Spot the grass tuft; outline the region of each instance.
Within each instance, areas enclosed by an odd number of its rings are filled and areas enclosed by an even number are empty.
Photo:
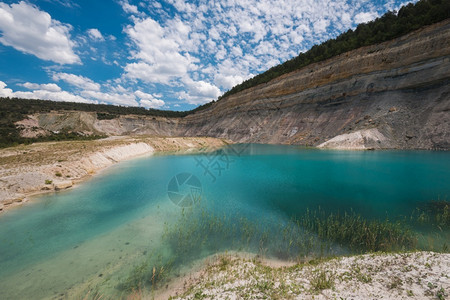
[[[311,280],[310,281],[311,287],[313,291],[318,292],[319,292],[326,289],[330,289],[334,287],[334,282],[335,278],[333,273],[328,271],[322,270],[316,270],[316,271]]]

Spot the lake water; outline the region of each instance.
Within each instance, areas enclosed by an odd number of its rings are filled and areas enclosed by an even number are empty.
[[[114,297],[124,296],[133,288],[152,286],[151,277],[170,277],[177,276],[196,261],[213,253],[230,250],[246,251],[284,259],[294,259],[303,256],[346,254],[356,250],[336,240],[324,241],[311,228],[288,225],[309,211],[318,211],[326,215],[350,212],[368,221],[379,221],[403,222],[418,238],[417,248],[448,251],[450,229],[433,223],[432,200],[441,203],[450,200],[450,153],[425,151],[335,151],[308,149],[291,146],[251,145],[232,146],[213,153],[154,156],[121,163],[74,189],[43,196],[22,208],[5,212],[0,218],[0,287],[2,299],[75,298],[98,295]],[[416,219],[424,211],[431,214],[431,222],[417,225]],[[293,237],[309,241],[291,247]]]

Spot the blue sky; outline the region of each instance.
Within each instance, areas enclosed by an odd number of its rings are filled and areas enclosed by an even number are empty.
[[[385,0],[360,1],[354,0],[232,0],[209,1],[161,0],[156,1],[142,0],[31,0],[27,1],[0,1],[0,96],[109,104],[175,110],[188,110],[215,99],[236,84],[307,50],[313,45],[334,37],[360,23],[370,21],[390,10],[394,10],[411,1]]]

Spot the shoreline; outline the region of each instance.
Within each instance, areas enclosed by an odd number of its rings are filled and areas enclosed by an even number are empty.
[[[141,137],[116,136],[104,139],[89,141],[75,141],[45,142],[0,149],[0,213],[20,207],[27,203],[32,202],[34,198],[47,193],[52,193],[74,187],[88,180],[93,176],[99,175],[105,170],[119,162],[157,154],[163,155],[167,153],[174,153],[193,150],[206,151],[216,149],[231,143],[227,140],[207,137]]]
[[[188,286],[191,286],[201,281],[201,279],[207,272],[210,268],[216,266],[223,257],[245,261],[250,260],[256,260],[266,266],[273,268],[286,268],[293,267],[298,263],[293,261],[285,261],[272,258],[262,257],[258,254],[248,252],[232,251],[226,251],[213,254],[194,262],[176,278],[171,278],[168,283],[166,283],[165,287],[157,289],[151,293],[151,297],[143,297],[143,299],[163,300],[178,297],[186,292]]]
[[[130,160],[153,156],[156,153],[147,153],[140,155],[134,156],[118,161],[111,165],[97,170],[93,173],[87,174],[79,178],[75,178],[71,180],[72,184],[71,186],[63,189],[38,190],[24,193],[24,199],[20,202],[14,202],[10,205],[2,208],[4,209],[0,211],[0,218],[2,213],[8,211],[15,209],[20,209],[22,206],[33,203],[37,200],[36,199],[43,195],[48,195],[75,189],[79,187],[82,184],[88,181],[97,176],[101,176],[110,169],[110,167],[114,166],[120,163]]]
[[[141,299],[237,299],[242,298],[257,299],[268,298],[291,299],[391,299],[395,298],[422,299],[438,299],[440,294],[444,300],[448,295],[450,288],[450,278],[447,272],[450,267],[450,253],[440,253],[423,251],[387,253],[372,253],[357,255],[333,257],[289,264],[281,264],[276,260],[268,259],[245,253],[219,253],[203,259],[203,265],[191,267],[192,271],[174,280],[163,289],[156,290],[152,294],[146,295]]]

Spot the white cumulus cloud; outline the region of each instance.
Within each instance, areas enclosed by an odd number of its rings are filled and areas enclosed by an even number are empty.
[[[32,91],[15,91],[15,92],[11,89],[5,87],[7,86],[4,82],[0,81],[0,97],[14,97],[28,99],[37,99],[59,101],[69,102],[92,103],[97,103],[97,101],[89,99],[84,98],[66,91],[57,90],[55,87],[50,84],[37,85],[33,84],[29,84],[25,83],[23,86],[27,85],[31,89],[35,89]]]
[[[71,26],[62,23],[54,19],[46,12],[40,10],[35,6],[24,1],[10,5],[0,2],[0,30],[1,32],[0,41],[3,45],[10,46],[21,52],[34,55],[39,58],[44,60],[51,61],[61,64],[72,64],[81,63],[80,58],[74,52],[73,48],[75,44],[71,41],[70,34]]]
[[[33,90],[43,90],[53,92],[60,92],[61,90],[61,88],[57,85],[53,83],[45,84],[39,84],[27,82],[23,84],[22,85],[22,86],[28,89]]]
[[[140,105],[147,108],[151,108],[158,109],[164,106],[165,104],[164,100],[158,99],[153,95],[146,93],[143,92],[138,90],[139,91],[134,92],[134,95],[137,96],[140,100]]]
[[[88,35],[92,40],[103,41],[105,40],[102,34],[98,29],[94,28],[87,30]]]
[[[83,76],[73,74],[65,73],[54,73],[53,76],[53,81],[57,81],[61,80],[72,85],[82,89],[94,91],[99,91],[100,89],[100,84],[96,83],[90,79]]]
[[[142,81],[169,84],[171,80],[179,78],[185,75],[188,71],[189,67],[193,62],[189,54],[182,53],[182,44],[185,40],[189,28],[180,24],[174,27],[168,27],[164,28],[157,22],[151,18],[147,18],[142,20],[136,20],[135,26],[128,26],[125,31],[136,45],[137,50],[132,57],[139,62],[129,63],[125,68],[126,76],[130,78],[141,79]]]
[[[2,81],[0,81],[0,97],[13,97],[13,90],[5,87],[8,85]]]
[[[202,80],[196,81],[188,77],[182,78],[182,80],[186,87],[188,91],[178,92],[178,98],[190,104],[203,104],[211,101],[217,99],[220,95],[220,89],[214,85]]]
[[[77,76],[81,80],[76,82],[80,87],[84,86],[89,88],[91,84],[98,86],[98,90],[88,89],[83,89],[73,92],[64,91],[57,85],[53,83],[43,84],[39,84],[27,82],[19,85],[32,91],[14,91],[10,88],[8,88],[6,82],[0,81],[0,97],[13,97],[29,99],[38,99],[68,102],[91,103],[99,103],[126,106],[139,106],[147,108],[153,108],[158,109],[163,107],[167,104],[160,99],[161,95],[145,93],[140,90],[135,91],[125,88],[120,85],[114,86],[108,84],[101,86],[93,81],[88,80],[88,85],[82,84],[82,80],[87,80],[83,77]],[[58,73],[59,76],[66,73]],[[100,87],[104,91],[100,91]]]
[[[133,5],[132,5],[127,1],[129,0],[123,0],[119,2],[122,7],[122,8],[126,13],[133,14],[139,14],[137,6]]]
[[[107,103],[116,105],[127,106],[139,106],[133,94],[129,94],[113,93],[112,92],[108,93],[98,91],[90,90],[85,90],[81,92],[82,96],[87,98],[94,99],[102,103]]]

